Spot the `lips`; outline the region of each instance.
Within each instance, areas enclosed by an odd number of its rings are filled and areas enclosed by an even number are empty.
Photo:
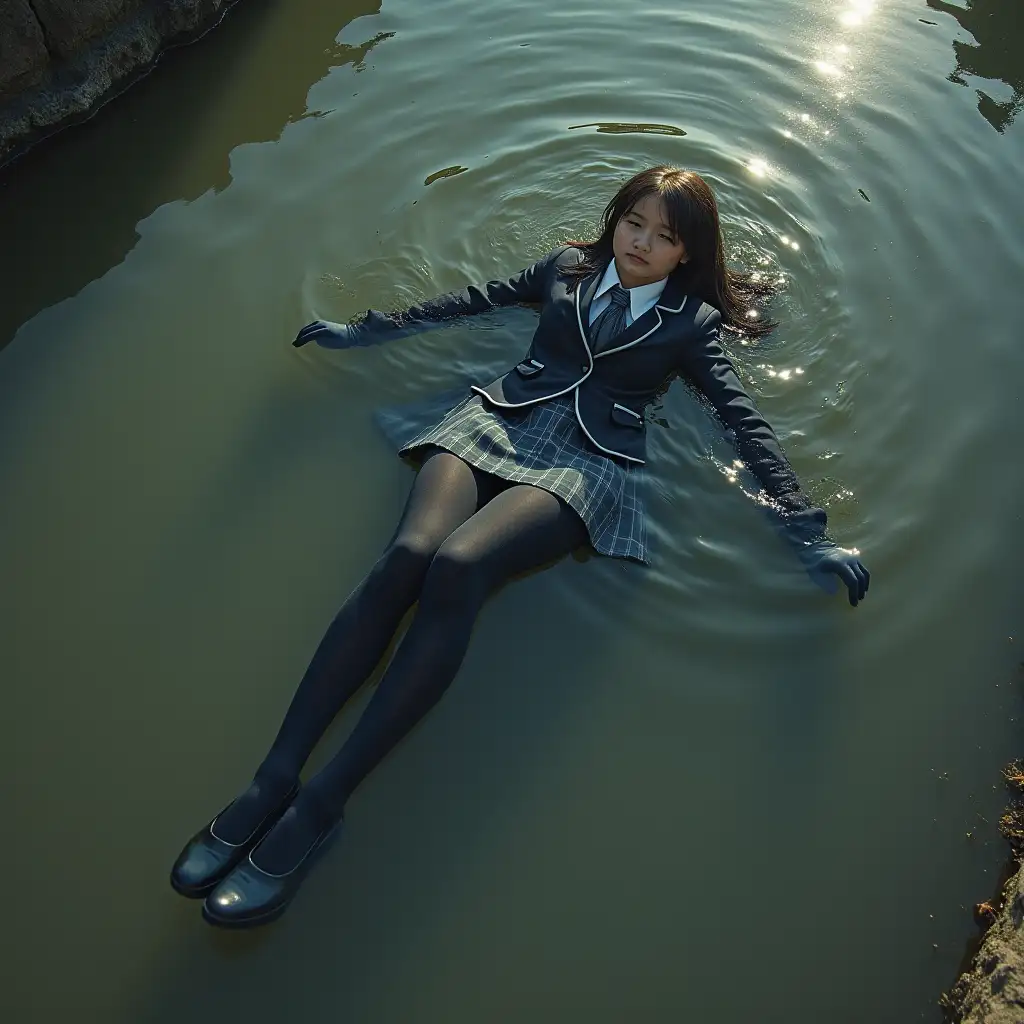
[[[632,253],[627,253],[626,255],[637,262],[642,264],[646,264],[647,262],[646,260]]]

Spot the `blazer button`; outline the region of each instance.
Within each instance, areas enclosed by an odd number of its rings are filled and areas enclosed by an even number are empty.
[[[589,369],[589,365],[587,364],[581,364],[580,369],[581,372],[586,373]]]

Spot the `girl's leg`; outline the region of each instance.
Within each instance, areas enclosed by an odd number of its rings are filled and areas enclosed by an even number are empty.
[[[266,872],[283,873],[293,869],[321,832],[340,818],[347,798],[366,775],[432,707],[445,691],[463,660],[476,616],[487,595],[506,579],[566,555],[588,538],[582,521],[562,500],[539,488],[519,484],[501,492],[460,527],[440,546],[426,573],[416,616],[357,726],[338,754],[306,786],[252,858]]]
[[[440,451],[426,459],[415,480],[397,531],[376,564],[343,605],[320,643],[295,694],[274,743],[249,786],[216,820],[216,836],[230,843],[241,843],[267,814],[279,805],[294,784],[304,763],[337,713],[377,665],[403,616],[417,599],[431,560],[448,536],[498,490],[500,482],[475,470],[452,454]]]

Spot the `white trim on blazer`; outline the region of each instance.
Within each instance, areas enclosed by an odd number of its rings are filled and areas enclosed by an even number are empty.
[[[681,312],[688,297],[684,295],[678,308],[673,309],[656,302],[654,309],[657,315],[657,324],[644,334],[630,343],[611,349],[605,350],[596,354],[594,358],[601,358],[630,348],[640,343],[656,331],[662,326],[663,322],[661,315],[661,310],[672,313],[677,313]]]
[[[592,444],[602,452],[618,457],[637,464],[644,465],[646,461],[623,453],[606,448],[598,443],[595,438],[591,435],[584,422],[580,413],[579,406],[579,391],[577,387],[575,392],[574,401],[576,416],[580,426]]]
[[[582,322],[579,305],[579,294],[581,289],[577,288],[575,292],[575,306],[580,333],[588,358],[589,366],[584,376],[570,386],[552,394],[530,399],[524,402],[514,403],[495,400],[485,389],[475,385],[471,385],[471,390],[481,395],[497,406],[505,408],[520,408],[535,404],[565,395],[577,388],[590,376],[594,368],[594,357],[589,347]]]
[[[644,460],[629,456],[623,453],[608,449],[599,444],[586,427],[579,409],[579,385],[584,381],[580,380],[574,387],[574,408],[577,420],[582,430],[593,445],[601,451],[627,460],[635,463],[644,464]],[[582,288],[578,286],[575,293],[575,304],[579,329],[582,340],[590,361],[590,368],[583,380],[593,372],[595,357],[591,351],[583,325],[579,302],[579,295]],[[659,326],[662,318],[658,314]]]
[[[593,372],[596,358],[631,347],[643,340],[663,324],[659,311],[658,316],[658,324],[642,336],[629,344],[599,354],[595,357],[590,348],[582,320],[580,305],[580,297],[581,287],[577,287],[574,294],[574,303],[579,331],[590,364],[583,377],[568,387],[552,394],[517,403],[497,401],[484,389],[475,385],[471,385],[471,390],[479,394],[494,405],[505,408],[520,408],[536,404],[574,392],[574,408],[577,420],[586,437],[601,452],[621,458],[644,466],[645,460],[606,448],[597,442],[585,425],[579,410],[579,387]],[[679,312],[682,308],[681,304],[677,310],[656,306],[655,310],[664,309],[668,312]],[[642,418],[631,410],[626,410]]]
[[[613,403],[613,409],[618,409],[638,420],[643,420],[643,416],[634,410],[623,405],[617,402]]]

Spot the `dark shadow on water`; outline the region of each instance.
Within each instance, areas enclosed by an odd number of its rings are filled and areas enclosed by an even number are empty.
[[[0,312],[0,349],[9,342],[21,325],[42,310],[74,294],[121,262],[138,241],[137,224],[167,202],[195,199],[209,189],[222,190],[230,181],[229,156],[238,145],[277,139],[286,125],[306,117],[307,92],[335,66],[360,64],[383,35],[354,46],[335,42],[340,31],[353,20],[380,12],[380,0],[345,0],[328,4],[309,2],[292,4],[288,23],[280,23],[278,0],[252,0],[234,7],[221,25],[196,44],[168,52],[152,73],[85,123],[56,136],[0,172],[0,220],[4,258]]]
[[[939,0],[926,0],[928,7],[952,16],[963,29],[974,36],[974,43],[956,40],[952,43],[958,64],[949,77],[950,81],[967,86],[964,75],[1003,82],[1013,90],[1012,98],[999,103],[981,90],[977,90],[979,111],[997,132],[1003,133],[1012,123],[1024,104],[1024,13],[1018,0],[966,0],[966,7]]]

